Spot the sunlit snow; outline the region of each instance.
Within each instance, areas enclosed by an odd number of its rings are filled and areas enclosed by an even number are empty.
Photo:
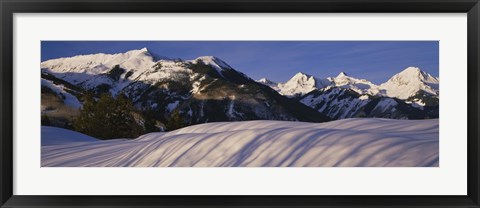
[[[278,121],[251,121],[210,123],[191,126],[167,133],[152,133],[141,136],[133,140],[89,141],[79,141],[50,145],[52,140],[58,140],[59,136],[70,137],[62,130],[42,126],[42,166],[58,166],[75,167],[80,166],[101,167],[105,166],[152,167],[168,167],[172,166],[185,167],[271,167],[290,166],[329,167],[333,166],[386,167],[439,166],[439,127],[438,119],[424,120],[397,120],[369,118],[367,119],[346,119],[323,123],[313,123]]]
[[[54,82],[42,78],[41,81],[41,85],[45,87],[47,87],[53,91],[64,99],[63,101],[65,104],[66,105],[75,108],[80,108],[82,105],[78,99],[73,95],[65,91],[65,87],[62,85],[57,85],[53,83]]]

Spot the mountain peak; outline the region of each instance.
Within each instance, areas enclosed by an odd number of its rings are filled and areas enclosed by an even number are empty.
[[[343,71],[341,72],[336,76],[338,77],[342,77],[349,76],[344,72]]]
[[[419,91],[423,91],[433,95],[438,95],[438,87],[439,83],[438,78],[434,77],[426,72],[422,71],[417,67],[408,67],[399,73],[391,77],[387,82],[382,84],[381,87],[386,90],[387,96],[400,98],[401,99],[406,99],[410,97],[415,95]]]
[[[137,49],[133,49],[126,52],[124,53],[140,53],[149,52],[149,49],[146,47],[142,47],[144,48]]]
[[[151,57],[153,61],[164,60],[169,60],[169,58],[162,56],[160,56],[150,50],[146,47],[144,47],[140,49],[136,49],[128,51],[124,54],[128,54],[132,57],[136,57],[134,56],[141,57]]]
[[[262,78],[257,81],[258,82],[264,83],[273,82],[271,81],[266,78]]]
[[[431,83],[438,83],[438,78],[434,77],[428,73],[421,70],[417,67],[409,67],[392,77],[393,78],[394,78],[397,80],[401,78],[401,79],[406,80],[417,80],[422,82]]]
[[[408,67],[399,73],[400,74],[410,76],[415,76],[421,73],[422,72],[418,67],[414,67],[410,66],[412,67]]]
[[[267,86],[268,86],[273,89],[278,91],[279,90],[278,87],[278,83],[272,81],[266,78],[262,78],[256,81],[259,83]]]
[[[196,62],[201,61],[204,63],[204,64],[213,66],[219,70],[228,69],[232,69],[232,67],[230,66],[225,62],[219,58],[214,56],[200,56],[190,62],[198,63]]]
[[[292,79],[295,78],[307,78],[307,79],[314,76],[307,74],[303,72],[299,72],[295,74],[292,78]]]
[[[144,47],[140,49],[135,49],[127,51],[126,53],[129,54],[143,54],[148,53],[150,52],[148,48]]]
[[[401,72],[420,72],[421,71],[420,68],[412,66],[408,67]]]
[[[207,61],[211,61],[219,59],[220,58],[218,58],[214,56],[200,56],[195,59],[196,60],[200,60],[205,61],[203,60]]]
[[[213,67],[217,72],[220,76],[224,77],[222,71],[229,70],[234,70],[234,69],[221,59],[214,56],[202,56],[198,57],[196,59],[187,61],[188,63],[197,64],[200,62],[206,65]]]
[[[200,60],[207,64],[208,63],[212,62],[219,63],[226,63],[223,60],[215,56],[200,56],[195,59],[196,61]]]
[[[290,97],[299,95],[303,95],[315,89],[316,89],[316,79],[312,76],[302,72],[297,72],[291,79],[284,83],[280,83],[279,86],[280,90],[280,94],[286,95],[286,96]]]

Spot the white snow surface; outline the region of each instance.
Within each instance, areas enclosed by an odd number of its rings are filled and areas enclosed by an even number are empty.
[[[73,145],[81,143],[100,142],[102,141],[97,139],[81,133],[61,128],[46,126],[42,126],[41,129],[41,145],[43,146],[58,145],[64,144]]]
[[[329,167],[336,166],[359,167],[388,167],[439,166],[439,124],[438,119],[424,120],[396,120],[372,118],[357,118],[340,120],[324,123],[314,123],[279,121],[251,121],[210,123],[191,126],[167,133],[152,133],[141,136],[133,140],[119,140],[76,143],[69,143],[54,145],[42,146],[42,166],[81,167],[197,167],[281,167],[285,166],[302,167]],[[50,137],[60,137],[55,131],[42,132],[42,140],[51,140]]]

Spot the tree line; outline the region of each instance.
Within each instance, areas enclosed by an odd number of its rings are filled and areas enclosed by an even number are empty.
[[[146,133],[159,131],[163,130],[157,126],[157,122],[151,109],[144,109],[140,111],[135,108],[131,100],[123,94],[120,94],[114,97],[109,93],[103,93],[97,98],[90,93],[86,93],[83,98],[83,104],[78,115],[73,120],[72,124],[74,130],[94,137],[100,139],[134,138]],[[184,122],[178,111],[176,111],[166,119],[165,126],[167,130],[174,130],[184,126]]]

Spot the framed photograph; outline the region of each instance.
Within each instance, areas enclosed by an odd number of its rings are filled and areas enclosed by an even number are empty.
[[[35,1],[1,1],[2,20],[1,47],[1,138],[0,201],[2,207],[140,207],[371,207],[415,207],[422,206],[479,207],[478,82],[479,78],[479,0],[385,1],[354,0],[336,1],[212,1],[208,0],[164,1],[52,1]]]

